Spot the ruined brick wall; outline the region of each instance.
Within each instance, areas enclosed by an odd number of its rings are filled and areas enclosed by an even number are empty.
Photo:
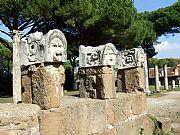
[[[31,135],[35,135],[32,133],[39,133],[42,135],[86,135],[90,134],[99,135],[139,135],[143,130],[146,135],[151,134],[154,126],[152,122],[146,115],[147,110],[147,106],[146,95],[140,92],[134,93],[119,93],[115,99],[110,99],[104,100],[72,97],[68,96],[62,97],[61,103],[59,108],[53,108],[46,110],[41,110],[35,105],[26,104],[16,105],[9,107],[5,104],[0,106],[0,114],[4,114],[3,116],[1,115],[0,128],[0,134],[3,133],[3,135],[14,135],[17,133],[21,133]],[[10,108],[15,111],[11,117],[6,117],[5,115],[9,110],[4,108]],[[2,110],[7,110],[6,113]],[[21,105],[25,107],[23,109]]]
[[[100,100],[96,99],[89,99],[70,97],[63,97],[61,107],[56,109],[44,110],[41,111],[39,119],[40,123],[40,131],[41,135],[70,135],[68,134],[77,135],[90,135],[88,134],[95,135],[139,135],[143,129],[145,134],[151,134],[154,126],[152,121],[146,116],[147,107],[146,94],[138,92],[136,93],[119,93],[115,99]]]
[[[40,134],[38,116],[38,112],[40,111],[40,107],[36,105],[30,104],[13,104],[7,103],[9,104],[0,104],[0,135],[38,135]]]
[[[44,65],[38,64],[23,68],[22,73],[22,99],[23,103],[33,103],[37,104],[43,109],[48,109],[57,107],[58,108],[60,104],[60,98],[63,92],[63,87],[65,78],[64,69],[63,65],[58,63],[53,63],[55,64],[49,63],[44,63]]]

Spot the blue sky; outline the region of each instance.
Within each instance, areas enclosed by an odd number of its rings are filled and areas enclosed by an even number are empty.
[[[176,34],[175,36],[169,35],[167,37],[163,36],[158,39],[161,43],[157,45],[155,45],[156,51],[159,53],[154,57],[161,58],[180,58],[180,34]],[[135,7],[137,8],[138,12],[149,11],[151,11],[171,5],[178,1],[179,0],[135,0]]]
[[[157,45],[155,45],[156,51],[159,53],[154,57],[161,58],[180,58],[180,34],[176,34],[175,36],[168,35],[170,36],[166,37],[163,36],[158,39],[161,43]],[[134,0],[135,2],[135,7],[137,8],[138,12],[149,11],[151,11],[171,5],[179,0]],[[10,38],[9,37],[4,35],[0,32],[0,36],[1,36],[6,39],[10,40]],[[3,26],[3,29],[5,29],[1,22],[0,23],[0,30]]]

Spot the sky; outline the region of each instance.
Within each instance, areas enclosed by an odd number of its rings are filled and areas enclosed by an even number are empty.
[[[162,36],[157,40],[161,43],[154,46],[156,50],[158,53],[155,57],[159,58],[157,59],[166,58],[180,58],[180,34],[176,34],[175,36],[170,35],[166,36],[168,37]],[[152,11],[157,9],[172,5],[173,4],[179,0],[134,0],[135,2],[135,7],[137,8],[138,12],[148,11]]]
[[[165,58],[180,58],[180,34],[176,34],[175,36],[169,35],[167,37],[163,36],[158,39],[158,42],[159,40],[160,44],[155,45],[155,48],[158,53],[155,57],[160,58],[158,59]],[[137,7],[138,12],[149,11],[151,11],[168,6],[169,6],[178,1],[179,0],[134,0],[136,9]],[[0,36],[10,41],[10,39],[9,37],[5,35],[0,32]],[[6,29],[2,24],[0,21],[0,28]]]

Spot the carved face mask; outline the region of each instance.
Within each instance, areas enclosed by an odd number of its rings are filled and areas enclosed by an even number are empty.
[[[35,62],[36,61],[35,54],[36,53],[35,46],[34,42],[33,41],[29,46],[29,61],[31,62]]]
[[[107,60],[107,64],[110,65],[115,65],[116,61],[116,56],[113,50],[109,49],[108,51],[107,49],[107,54],[105,56],[105,60]]]
[[[51,57],[54,62],[61,62],[63,60],[64,56],[63,57],[64,53],[64,47],[62,42],[59,38],[55,38],[51,40],[53,41],[50,42],[50,47]]]

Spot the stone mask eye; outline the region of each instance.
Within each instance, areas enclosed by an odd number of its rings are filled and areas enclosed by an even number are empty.
[[[34,49],[34,45],[33,46],[32,44],[31,49]]]

